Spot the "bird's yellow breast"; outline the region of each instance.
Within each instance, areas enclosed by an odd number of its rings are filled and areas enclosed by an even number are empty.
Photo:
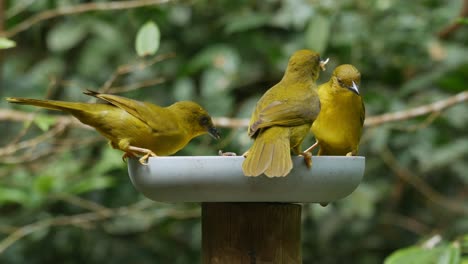
[[[319,143],[321,150],[321,155],[345,155],[349,152],[357,152],[362,130],[361,117],[363,113],[361,97],[346,91],[333,93],[320,88],[319,93],[321,105],[321,111],[312,126],[312,131]]]

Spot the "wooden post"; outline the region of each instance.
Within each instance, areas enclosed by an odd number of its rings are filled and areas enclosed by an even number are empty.
[[[202,203],[202,264],[262,264],[266,263],[277,264],[285,263],[290,264],[302,264],[301,247],[301,205],[297,204],[277,203]]]

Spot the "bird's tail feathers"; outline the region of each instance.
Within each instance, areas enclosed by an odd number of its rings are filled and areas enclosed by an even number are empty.
[[[291,157],[290,150],[289,129],[284,127],[272,127],[259,134],[255,140],[253,145],[249,151],[247,156],[242,166],[244,175],[249,176],[258,176],[264,173],[267,177],[282,177],[287,175],[293,167]]]
[[[7,97],[6,100],[11,103],[27,105],[31,105],[39,107],[46,108],[52,110],[57,110],[70,112],[74,110],[79,110],[83,109],[83,103],[75,102],[56,101],[52,100],[45,100],[26,98],[11,97]]]

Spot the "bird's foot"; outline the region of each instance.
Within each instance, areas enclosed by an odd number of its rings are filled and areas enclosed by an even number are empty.
[[[245,158],[246,158],[249,152],[250,151],[247,151],[245,152],[241,155]]]
[[[238,155],[234,152],[224,152],[221,150],[219,150],[218,153],[219,156],[236,156]]]
[[[122,157],[122,159],[126,164],[127,162],[127,158],[131,158],[136,156],[132,153],[130,152],[125,152]]]
[[[157,157],[157,155],[152,151],[148,149],[133,146],[129,146],[127,152],[130,152],[144,154],[139,160],[139,162],[143,165],[147,165],[149,157]]]
[[[303,156],[305,164],[309,170],[312,166],[312,154],[309,152],[305,152],[307,151],[300,153],[300,156]]]
[[[310,152],[317,147],[319,142],[318,143],[318,139],[314,144],[305,150],[304,152]]]
[[[353,152],[349,152],[345,155],[349,157],[350,156],[355,156]]]
[[[147,165],[148,163],[149,156],[150,157],[158,157],[155,153],[150,150],[148,150],[148,152],[143,156],[139,159],[139,162],[143,165]]]

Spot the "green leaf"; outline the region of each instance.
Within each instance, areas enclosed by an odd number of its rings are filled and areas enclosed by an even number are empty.
[[[441,263],[454,264],[459,264],[461,259],[461,251],[460,246],[458,242],[452,242],[447,248],[447,249],[441,257]]]
[[[464,234],[462,238],[460,240],[462,252],[465,254],[468,254],[468,233],[466,234]]]
[[[305,44],[307,48],[317,51],[319,53],[323,53],[327,47],[329,36],[331,24],[330,18],[328,16],[320,15],[316,15],[311,18],[305,34]]]
[[[159,47],[160,41],[160,32],[158,27],[156,23],[152,21],[149,21],[143,25],[139,30],[136,37],[135,46],[137,54],[142,57],[155,54]]]
[[[0,205],[4,203],[10,203],[15,202],[13,203],[23,204],[27,202],[28,200],[28,195],[25,191],[17,189],[5,187],[0,187]]]
[[[34,119],[34,123],[43,131],[47,131],[51,126],[55,124],[57,120],[56,119],[55,117],[44,115],[39,115]]]
[[[11,48],[16,46],[16,43],[13,41],[9,39],[5,38],[0,38],[0,49],[6,49]]]
[[[468,25],[468,18],[458,18],[457,21],[458,23]]]
[[[57,186],[55,181],[57,180],[56,177],[49,175],[40,175],[34,179],[34,189],[36,189],[39,193],[44,194],[46,194],[52,192]]]
[[[444,245],[437,247],[431,249],[418,247],[411,247],[398,250],[392,254],[385,260],[384,264],[398,264],[402,263],[415,264],[460,264],[460,250],[458,246],[452,245]]]
[[[59,52],[68,50],[74,47],[85,37],[88,32],[88,27],[83,23],[71,21],[68,22],[60,23],[55,26],[48,34],[46,39],[48,48],[53,51]]]

